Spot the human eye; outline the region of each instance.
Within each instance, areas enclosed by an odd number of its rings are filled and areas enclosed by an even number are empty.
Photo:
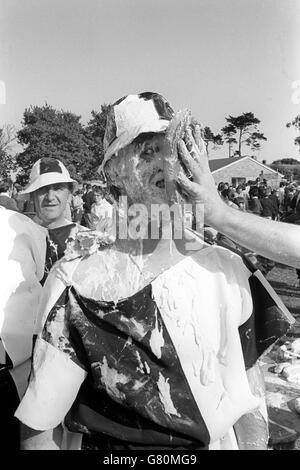
[[[36,193],[38,196],[42,196],[46,194],[47,190],[47,186],[43,186],[45,187],[38,188],[36,191]]]
[[[147,160],[153,157],[154,153],[154,149],[152,145],[149,143],[145,143],[140,154],[140,157],[143,159]]]
[[[60,191],[64,190],[65,186],[65,184],[63,183],[57,183],[53,185],[53,189],[56,191]]]
[[[146,155],[151,155],[155,152],[154,151],[152,147],[147,147],[149,148],[145,148],[142,153]]]

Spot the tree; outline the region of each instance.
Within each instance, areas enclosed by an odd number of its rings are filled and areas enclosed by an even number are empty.
[[[210,142],[213,146],[213,150],[214,149],[218,146],[224,145],[223,144],[222,134],[213,134],[213,133],[209,127],[204,127],[203,135],[203,139],[205,143],[207,155],[209,158],[209,146]]]
[[[237,142],[235,136],[237,132],[236,128],[231,124],[229,124],[221,129],[222,132],[225,140],[229,147],[229,158],[232,157],[232,150],[233,144],[236,144]]]
[[[300,151],[300,115],[297,115],[294,120],[286,124],[286,127],[289,128],[292,126],[297,130],[298,130],[299,134],[294,140],[295,146],[296,144],[299,148],[299,153]]]
[[[108,113],[111,108],[111,104],[102,104],[101,107],[101,111],[96,111],[94,110],[91,112],[92,116],[85,129],[86,136],[89,142],[89,148],[92,154],[93,161],[95,162],[95,168],[97,169],[100,165],[102,161],[104,156],[103,144],[104,132],[105,134],[106,121]]]
[[[56,110],[46,103],[43,107],[32,106],[24,111],[23,121],[21,130],[17,134],[19,142],[26,148],[17,155],[16,159],[20,172],[17,178],[20,183],[24,184],[27,180],[33,164],[39,159],[43,157],[48,157],[57,158],[65,164],[73,178],[79,181],[89,178],[91,172],[94,168],[95,164],[92,153],[90,149],[90,143],[83,126],[80,121],[81,117],[74,114],[68,111]]]
[[[5,124],[0,130],[0,177],[5,179],[9,177],[11,173],[15,168],[16,164],[14,156],[12,154],[12,147],[16,140],[16,131],[14,126],[9,124]]]
[[[297,160],[293,158],[282,158],[284,159],[276,160],[271,164],[269,166],[277,171],[278,171],[283,174],[289,180],[299,180],[300,178],[300,162]]]
[[[292,180],[293,178],[293,170],[290,169],[286,167],[283,166],[278,168],[278,171],[284,175],[287,180]]]
[[[230,137],[235,139],[234,135],[237,135],[238,151],[238,156],[242,156],[242,144],[244,143],[253,147],[254,148],[260,148],[260,144],[259,141],[268,139],[262,134],[264,133],[259,132],[257,127],[260,122],[260,120],[254,116],[253,112],[248,112],[236,117],[230,115],[226,120],[228,124],[223,130],[225,129],[225,133],[229,131],[233,135]]]
[[[282,158],[284,159],[276,160],[273,163],[272,161],[272,165],[280,164],[285,165],[299,165],[300,162],[297,160],[293,158]]]
[[[258,152],[261,148],[261,141],[264,140],[266,141],[267,139],[264,135],[263,133],[257,132],[253,132],[245,141],[246,145],[249,145],[253,153]]]

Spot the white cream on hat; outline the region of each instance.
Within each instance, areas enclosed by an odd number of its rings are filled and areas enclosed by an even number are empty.
[[[170,121],[174,115],[174,111],[166,100],[160,94],[151,92],[145,92],[138,94],[125,96],[113,104],[107,118],[106,126],[103,145],[104,145],[104,158],[98,172],[101,172],[109,159],[121,149],[133,142],[133,140],[141,134],[152,132],[157,133],[165,131],[169,125]]]
[[[58,183],[72,183],[73,185],[77,185],[77,182],[71,178],[69,173],[64,164],[57,159],[53,158],[46,158],[46,157],[38,160],[33,166],[30,175],[28,184],[24,190],[19,194],[27,194],[33,192],[42,187],[45,186]]]

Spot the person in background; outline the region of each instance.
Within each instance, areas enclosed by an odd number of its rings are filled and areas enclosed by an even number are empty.
[[[263,210],[259,197],[259,191],[258,187],[255,186],[251,188],[249,193],[250,197],[250,198],[248,202],[248,211],[252,212],[253,214],[260,215],[262,214]]]
[[[86,189],[87,183],[83,183],[82,186],[82,194],[84,195],[86,193]]]
[[[262,207],[262,209],[261,216],[270,219],[272,219],[275,214],[274,207],[274,205],[269,196],[271,192],[270,188],[263,188],[260,192],[261,197],[260,198],[260,203]]]
[[[225,184],[224,182],[220,182],[217,187],[219,194],[221,195],[222,192],[225,188]]]
[[[240,200],[238,204],[239,209],[243,211],[246,211],[247,209],[247,205],[245,201],[245,199],[241,200]]]
[[[16,201],[11,197],[9,190],[9,183],[5,181],[1,181],[3,182],[0,182],[0,206],[5,207],[3,208],[9,209],[15,211],[19,211]]]
[[[234,197],[233,201],[237,206],[243,210],[245,210],[247,207],[247,199],[243,193],[242,186],[240,185],[238,185],[236,189],[235,197]]]
[[[251,181],[249,179],[248,181],[245,185],[245,182],[242,186],[242,193],[247,200],[249,199],[249,193],[251,185]]]
[[[295,187],[295,192],[291,201],[290,202],[290,211],[291,213],[286,217],[284,221],[290,223],[298,223],[299,220],[300,222],[300,186],[298,185],[296,186]]]
[[[227,188],[226,188],[222,190],[221,195],[221,196],[227,205],[231,206],[235,208],[238,208],[238,206],[234,200],[234,193],[231,189]]]
[[[29,194],[25,195],[24,196],[25,200],[24,209],[24,213],[32,219],[36,216],[35,210],[34,203],[33,199],[31,198]]]
[[[25,208],[26,197],[20,194],[22,190],[22,186],[20,184],[16,183],[14,185],[14,191],[12,196],[13,198],[16,202],[18,209],[19,212],[23,213]]]
[[[269,198],[271,201],[273,205],[272,221],[273,220],[278,220],[279,214],[280,203],[279,198],[279,194],[278,190],[274,189],[269,191]]]
[[[83,197],[82,199],[83,194],[83,190],[78,189],[73,195],[71,204],[72,210],[72,218],[73,222],[77,223],[81,223],[81,222],[83,215]]]
[[[67,169],[58,159],[50,158],[40,158],[33,166],[30,175],[28,184],[21,193],[25,195],[29,194],[34,204],[36,215],[34,221],[48,229],[53,229],[70,224],[70,220],[65,218],[66,207],[71,198],[74,187],[77,183],[71,178]]]
[[[67,169],[59,159],[49,158],[42,158],[33,165],[30,175],[28,184],[21,194],[29,195],[34,204],[36,214],[33,221],[47,229],[47,245],[44,282],[53,264],[60,259],[63,255],[67,246],[68,239],[74,237],[78,230],[83,230],[84,228],[65,217],[67,204],[71,201],[73,191],[77,186],[77,182],[71,178]]]
[[[284,211],[284,207],[285,191],[286,183],[284,182],[280,182],[278,191],[279,207],[279,216],[282,216]]]
[[[95,230],[98,224],[103,225],[107,220],[107,222],[113,218],[113,205],[108,202],[105,197],[105,189],[99,186],[94,186],[93,190],[95,202],[92,204],[90,214],[91,212],[91,224],[90,229]]]
[[[287,186],[285,190],[284,209],[284,222],[290,216],[292,216],[291,219],[295,219],[294,214],[295,213],[294,209],[295,208],[291,206],[295,204],[294,203],[293,201],[296,194],[296,188],[293,184],[288,186]]]
[[[92,224],[91,217],[91,208],[93,203],[95,202],[93,189],[91,184],[87,183],[86,186],[86,191],[83,195],[82,197],[83,201],[83,206],[84,212],[83,216],[82,225],[87,226],[85,227],[91,228]]]

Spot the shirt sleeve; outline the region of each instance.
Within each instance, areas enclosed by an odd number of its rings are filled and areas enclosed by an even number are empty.
[[[51,429],[61,423],[74,402],[80,387],[87,374],[84,366],[78,358],[70,338],[68,322],[71,308],[68,295],[68,289],[66,289],[51,310],[48,316],[42,333],[37,339],[34,350],[31,376],[27,390],[15,414],[18,419],[32,429],[41,430]]]

